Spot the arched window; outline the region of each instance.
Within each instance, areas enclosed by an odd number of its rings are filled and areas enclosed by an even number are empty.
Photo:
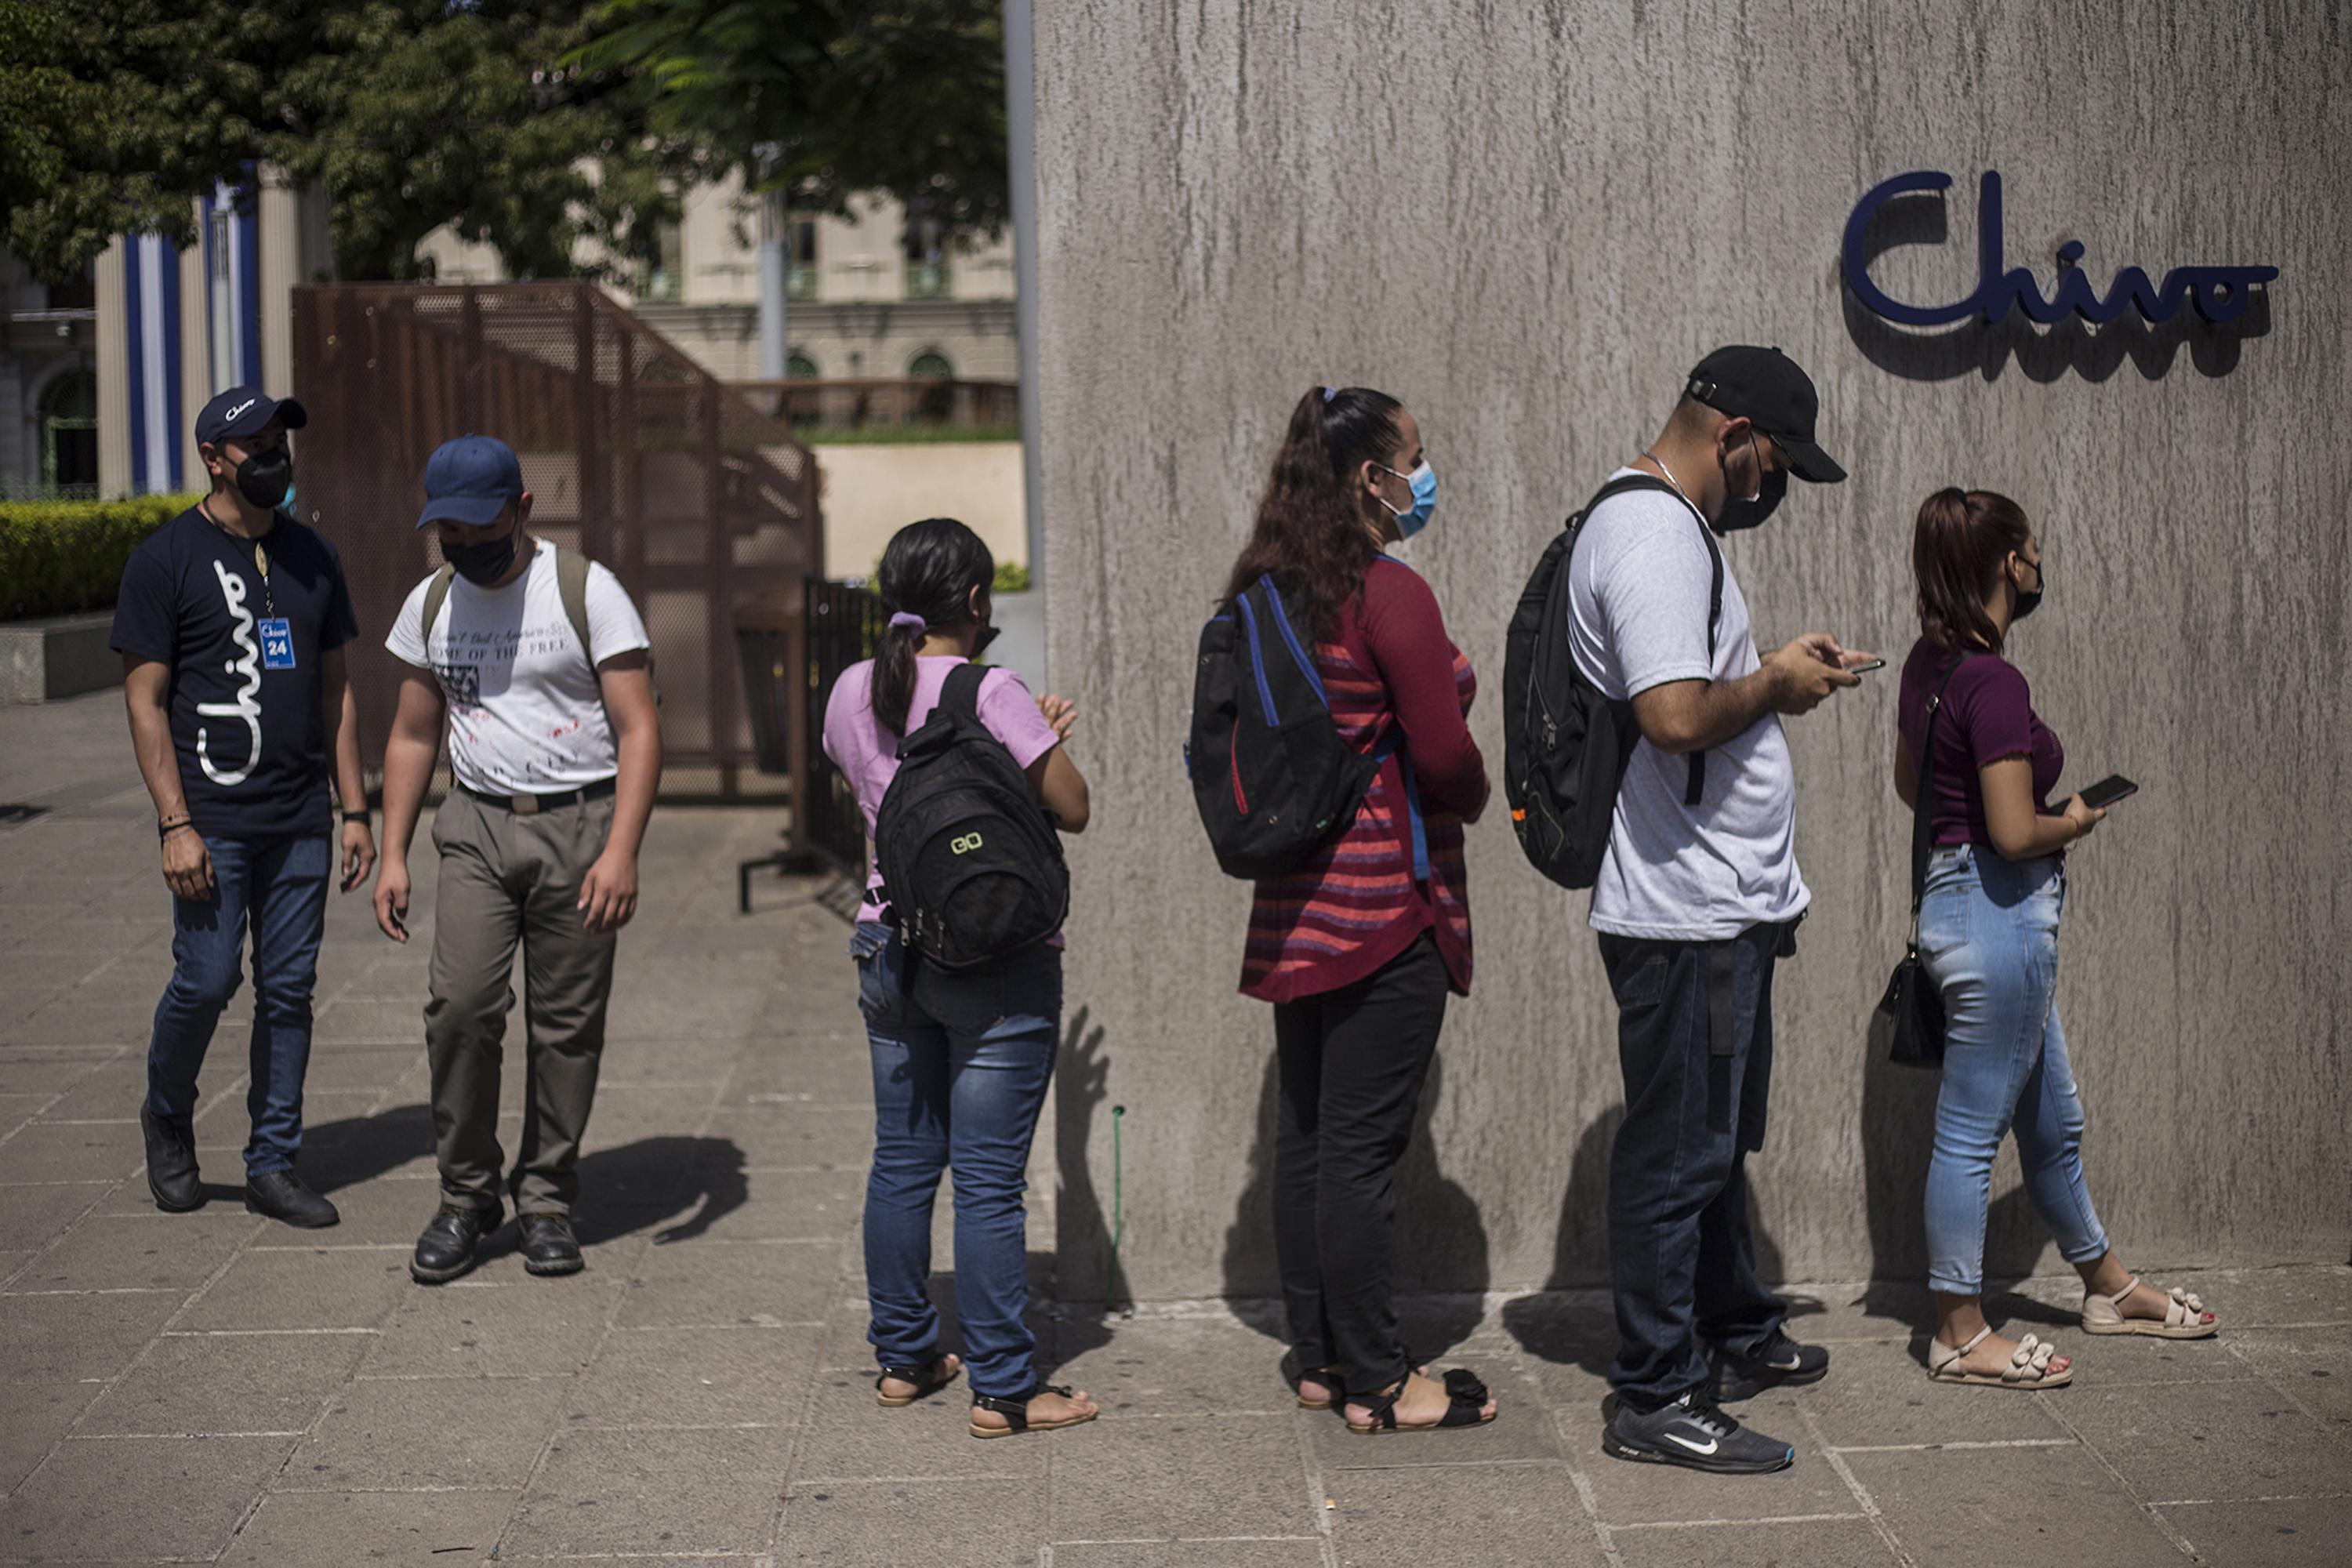
[[[909,363],[907,374],[911,379],[953,379],[954,370],[951,362],[937,349],[928,349],[916,355]]]
[[[786,366],[786,375],[789,380],[813,380],[820,378],[820,371],[815,362],[804,353],[794,351],[788,355]]]
[[[51,493],[71,497],[95,497],[98,485],[97,385],[94,373],[73,370],[55,377],[42,392],[38,404],[43,486]]]

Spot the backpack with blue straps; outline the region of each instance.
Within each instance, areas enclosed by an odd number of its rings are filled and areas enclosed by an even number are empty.
[[[1387,751],[1369,755],[1355,751],[1339,733],[1308,647],[1285,609],[1279,589],[1270,574],[1259,579],[1205,625],[1199,644],[1194,696],[1185,754],[1197,807],[1221,869],[1234,878],[1255,880],[1297,869],[1352,822]]]

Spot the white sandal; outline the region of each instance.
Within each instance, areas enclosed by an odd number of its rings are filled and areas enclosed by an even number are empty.
[[[2210,1336],[2218,1332],[2218,1318],[2207,1312],[2200,1296],[2175,1287],[2168,1291],[2165,1316],[2162,1321],[2126,1317],[2121,1309],[2121,1302],[2141,1285],[2140,1278],[2134,1276],[2123,1289],[2111,1295],[2086,1294],[2081,1316],[2081,1326],[2087,1334],[2139,1334],[2168,1339],[2194,1339]]]
[[[2074,1369],[2071,1363],[2054,1375],[2048,1370],[2056,1348],[2029,1332],[2018,1343],[2007,1366],[1998,1374],[1959,1370],[1958,1363],[1993,1331],[1990,1324],[1956,1350],[1932,1338],[1928,1349],[1928,1372],[1932,1381],[2029,1390],[2056,1387],[2071,1383]]]

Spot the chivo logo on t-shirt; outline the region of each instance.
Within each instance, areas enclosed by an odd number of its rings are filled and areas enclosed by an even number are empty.
[[[216,560],[212,563],[233,623],[231,635],[242,656],[226,662],[225,668],[227,674],[243,677],[243,685],[232,701],[196,704],[195,712],[202,718],[242,718],[248,731],[249,747],[244,766],[229,771],[217,766],[210,757],[208,730],[200,724],[197,732],[197,758],[206,776],[216,784],[229,788],[244,783],[261,751],[260,651],[256,640],[256,620],[246,605],[247,586],[244,579]]]

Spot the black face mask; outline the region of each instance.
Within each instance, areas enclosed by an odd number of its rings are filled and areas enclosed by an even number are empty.
[[[2033,566],[2036,574],[2036,588],[2030,592],[2015,588],[2013,578],[2011,584],[2016,598],[2011,618],[2012,624],[2030,616],[2042,604],[2046,580],[2042,566],[2038,563],[2026,563]]]
[[[976,634],[971,658],[976,660],[1000,636],[1000,630],[992,625],[983,624]]]
[[[293,468],[290,454],[281,447],[252,454],[236,469],[234,481],[242,497],[252,505],[266,510],[274,510],[283,501],[292,487]]]
[[[1734,496],[1727,498],[1721,513],[1711,524],[1718,536],[1755,528],[1767,520],[1780,505],[1787,491],[1790,477],[1785,469],[1763,474],[1756,499],[1752,500]]]
[[[515,559],[517,529],[510,529],[507,534],[496,540],[470,545],[443,547],[443,557],[457,574],[477,585],[487,586],[505,574]]]

